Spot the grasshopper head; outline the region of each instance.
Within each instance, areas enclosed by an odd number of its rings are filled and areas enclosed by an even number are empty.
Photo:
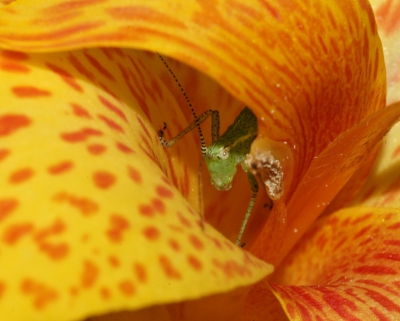
[[[229,150],[229,146],[223,146],[225,147],[211,145],[207,150],[206,156],[205,158],[207,165],[211,178],[211,183],[217,190],[226,191],[232,188],[232,181],[234,176],[236,172],[236,162],[235,157],[231,156]]]

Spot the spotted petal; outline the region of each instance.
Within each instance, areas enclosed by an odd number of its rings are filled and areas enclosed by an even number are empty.
[[[175,177],[181,193],[172,185],[162,171],[168,172],[169,160],[157,157],[163,153],[154,128],[148,120],[162,118],[156,106],[174,101],[159,78],[149,67],[155,56],[128,50],[92,49],[53,54],[32,54],[4,51],[0,54],[1,78],[6,80],[1,83],[2,103],[0,115],[0,180],[1,184],[0,207],[1,266],[0,275],[0,318],[6,320],[70,320],[114,310],[142,308],[151,305],[197,298],[212,293],[226,291],[256,282],[272,271],[271,267],[231,244],[208,225],[204,231],[200,228],[199,216],[182,195],[192,188],[187,175]],[[156,88],[158,95],[148,95]]]
[[[379,209],[367,207],[355,207],[342,210],[317,222],[304,237],[302,241],[285,261],[271,286],[290,320],[391,320],[400,318],[399,282],[398,277],[400,270],[400,258],[398,254],[399,240],[400,211],[392,209]]]

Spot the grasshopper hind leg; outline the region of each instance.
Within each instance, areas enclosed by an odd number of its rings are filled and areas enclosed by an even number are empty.
[[[257,180],[253,174],[248,170],[245,170],[251,187],[252,193],[252,194],[246,213],[241,225],[238,235],[236,239],[235,244],[242,247],[246,246],[246,243],[241,244],[241,240],[242,238],[252,211],[255,204],[256,198],[258,191],[259,187],[258,186]]]

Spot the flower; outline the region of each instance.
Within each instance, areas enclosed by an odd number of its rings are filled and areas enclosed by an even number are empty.
[[[68,1],[3,2],[0,13],[0,61],[2,105],[0,109],[0,236],[3,244],[0,250],[0,317],[9,320],[33,320],[116,319],[128,314],[136,320],[152,318],[158,320],[251,319],[269,316],[310,319],[357,318],[372,314],[384,321],[387,313],[400,313],[396,300],[398,210],[356,207],[334,212],[351,198],[355,205],[366,202],[374,191],[356,195],[375,159],[379,142],[400,116],[400,105],[385,108],[386,84],[382,49],[371,8],[365,1],[310,2],[225,1],[211,2],[137,1],[76,0]],[[244,249],[232,245],[251,194],[244,175],[238,177],[229,193],[218,192],[205,185],[206,227],[202,230],[197,208],[197,172],[199,144],[196,134],[166,151],[158,142],[157,131],[167,122],[167,138],[179,133],[193,119],[183,95],[158,57],[147,51],[159,52],[196,67],[208,76],[176,61],[166,59],[194,104],[198,114],[210,108],[220,109],[222,129],[227,127],[246,103],[259,118],[259,132],[253,148],[268,149],[283,163],[284,193],[269,215],[263,204],[268,200],[263,190],[259,193],[257,206],[244,238],[247,245]],[[274,293],[283,307],[276,315]],[[310,227],[322,212],[326,215]]]

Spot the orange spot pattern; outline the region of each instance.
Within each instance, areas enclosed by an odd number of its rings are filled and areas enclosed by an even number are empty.
[[[40,229],[34,234],[34,239],[38,246],[40,251],[44,253],[51,259],[55,260],[59,260],[64,258],[68,255],[69,251],[69,246],[65,243],[57,243],[59,244],[50,243],[47,239],[53,236],[60,235],[66,230],[66,226],[64,222],[58,219],[49,227]]]
[[[0,149],[0,161],[4,160],[10,153],[11,152],[7,149]]]
[[[75,103],[70,103],[71,106],[73,110],[73,113],[77,116],[82,118],[86,118],[88,119],[92,118],[87,110],[80,105]]]
[[[46,63],[46,66],[51,70],[60,76],[63,81],[73,89],[81,93],[83,92],[83,89],[76,81],[72,76],[72,75],[63,69],[50,63]]]
[[[110,222],[111,228],[107,231],[107,235],[110,241],[113,242],[121,242],[122,240],[122,235],[124,231],[128,229],[130,225],[129,223],[123,216],[114,214],[110,216]]]
[[[29,179],[33,176],[34,173],[32,169],[28,168],[24,168],[17,171],[16,171],[10,175],[9,180],[10,183],[14,184],[18,184],[23,182]]]
[[[3,220],[13,212],[17,207],[19,203],[16,199],[8,198],[4,198],[6,199],[0,199],[0,222]]]
[[[5,115],[0,116],[0,137],[2,136],[6,136],[12,134],[21,128],[29,126],[31,123],[31,119],[24,115],[7,114]]]
[[[81,277],[81,283],[82,287],[87,288],[88,288],[92,287],[95,283],[99,275],[99,269],[95,264],[88,260],[83,261],[83,265],[84,263],[83,270]]]
[[[160,255],[159,260],[161,267],[166,277],[172,279],[181,279],[182,277],[178,270],[177,271],[171,262],[166,256],[162,255]]]
[[[110,290],[108,288],[103,287],[100,289],[100,293],[101,297],[105,300],[108,300],[111,296]]]
[[[93,174],[93,181],[95,185],[101,189],[107,189],[109,188],[115,183],[116,179],[115,175],[111,173],[104,171],[98,171]]]
[[[154,227],[147,227],[143,229],[143,233],[146,238],[151,241],[157,240],[160,236],[160,233],[158,229]]]
[[[111,266],[113,267],[117,267],[121,264],[120,263],[117,257],[113,255],[112,255],[108,257],[108,260]]]
[[[115,130],[122,133],[124,132],[123,128],[111,119],[103,115],[98,115],[98,118],[104,122],[110,129]]]
[[[99,207],[97,203],[86,198],[82,197],[77,197],[73,195],[69,194],[65,192],[63,192],[54,196],[53,199],[54,200],[58,202],[66,202],[68,203],[79,210],[84,216],[88,216],[96,213],[99,209]]]
[[[147,281],[147,272],[145,266],[139,263],[135,263],[133,267],[134,273],[136,276],[139,282],[144,283],[148,282]]]
[[[70,161],[64,161],[59,163],[48,167],[47,171],[48,169],[49,174],[56,175],[61,174],[68,171],[73,167],[73,163]]]
[[[67,142],[72,143],[80,142],[85,141],[91,136],[101,136],[104,134],[100,131],[95,129],[89,128],[83,128],[82,130],[74,132],[66,133],[62,133],[61,136],[62,139]]]
[[[160,185],[156,187],[156,191],[159,196],[165,198],[173,198],[173,194],[171,190],[163,186]]]
[[[113,104],[108,100],[104,97],[99,95],[98,97],[101,103],[109,110],[121,118],[122,120],[127,121],[127,119],[125,115],[118,107]]]
[[[116,146],[120,151],[126,154],[133,153],[135,152],[132,149],[125,145],[121,143],[117,143]]]
[[[32,86],[16,86],[11,88],[13,94],[18,98],[31,98],[46,97],[51,96],[51,92],[48,90],[39,88]]]
[[[142,183],[142,178],[140,172],[136,169],[130,166],[128,166],[128,174],[129,176],[135,183],[140,184]]]
[[[132,296],[135,292],[135,287],[131,281],[127,280],[123,281],[122,280],[119,284],[119,288],[123,295],[124,294],[126,296]]]
[[[99,144],[92,144],[87,146],[87,150],[93,155],[99,155],[103,154],[106,150],[106,146]]]
[[[13,245],[17,243],[22,237],[30,233],[33,229],[33,224],[31,223],[21,223],[12,225],[6,227],[2,237],[4,243],[8,245]]]
[[[43,309],[52,301],[56,300],[58,297],[58,293],[53,289],[47,286],[40,282],[30,279],[26,279],[21,282],[21,288],[22,294],[32,297],[32,301],[35,308],[39,310]]]

